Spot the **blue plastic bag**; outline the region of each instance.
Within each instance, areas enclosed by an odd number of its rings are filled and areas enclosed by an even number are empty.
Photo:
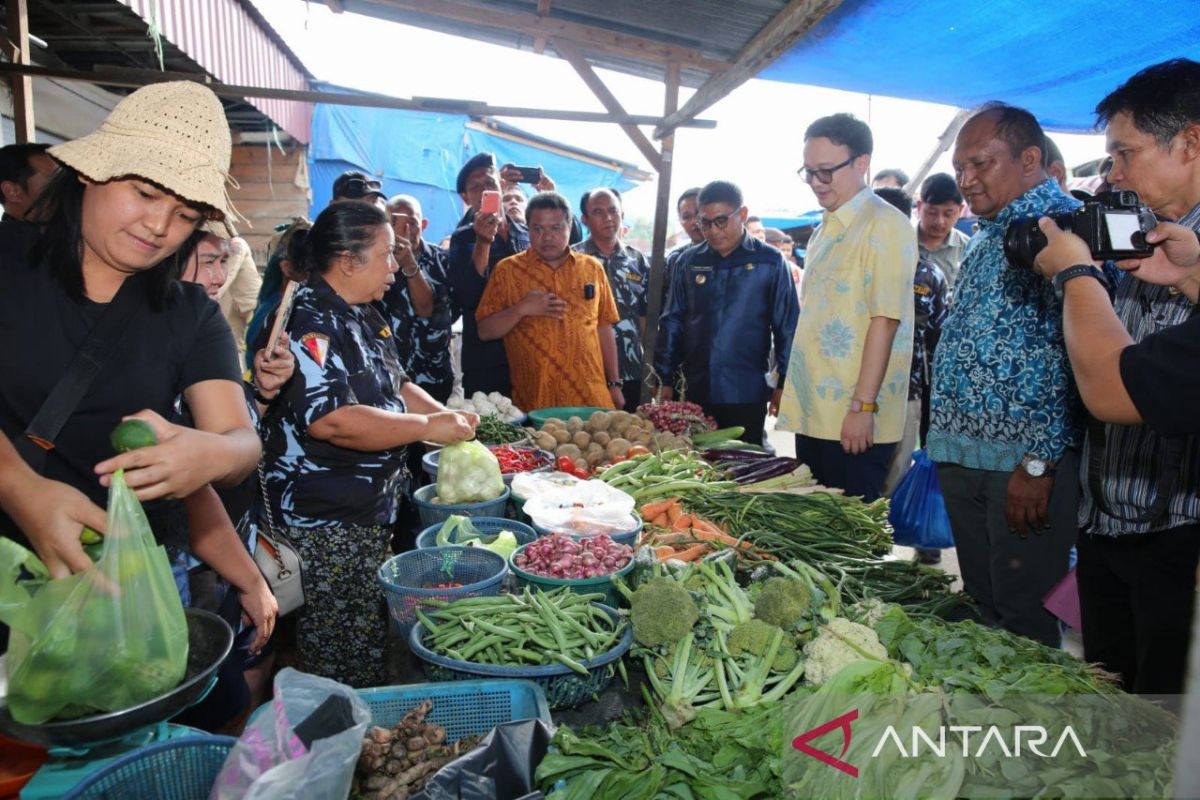
[[[913,452],[914,463],[893,492],[889,513],[889,520],[894,529],[894,543],[924,549],[939,549],[955,547],[951,528],[937,476],[937,464],[928,458],[924,449]]]

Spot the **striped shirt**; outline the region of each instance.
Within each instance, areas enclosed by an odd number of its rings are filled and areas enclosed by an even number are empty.
[[[1100,486],[1109,510],[1124,520],[1136,519],[1154,504],[1159,477],[1163,469],[1164,439],[1145,425],[1131,426],[1105,424],[1106,447],[1102,456]],[[1092,534],[1112,536],[1160,531],[1200,522],[1200,438],[1186,437],[1180,469],[1164,513],[1157,519],[1137,523],[1115,518],[1106,514],[1093,502],[1088,475],[1091,441],[1085,444],[1081,461],[1082,493],[1079,520],[1081,527]],[[1194,307],[1185,295],[1174,295],[1165,287],[1150,285],[1125,274],[1117,289],[1114,308],[1133,340],[1138,343],[1150,335],[1182,323],[1192,315]],[[1181,225],[1200,230],[1200,204],[1178,221]]]

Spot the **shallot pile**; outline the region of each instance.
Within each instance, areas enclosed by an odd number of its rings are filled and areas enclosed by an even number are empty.
[[[514,557],[514,563],[521,569],[536,575],[560,579],[587,579],[605,576],[616,572],[628,565],[632,557],[632,547],[616,543],[607,535],[588,536],[577,540],[565,534],[556,533],[541,538],[519,550]]]
[[[645,403],[638,407],[638,414],[651,422],[656,430],[669,432],[678,435],[716,430],[717,425],[714,419],[705,415],[702,407],[694,403],[683,401],[667,401],[655,403]]]

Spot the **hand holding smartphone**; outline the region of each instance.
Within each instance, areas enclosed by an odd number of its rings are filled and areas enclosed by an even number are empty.
[[[480,213],[488,213],[499,214],[501,210],[501,195],[499,191],[491,190],[485,190],[482,194],[480,209]]]
[[[268,362],[272,360],[275,352],[275,347],[279,340],[281,334],[285,329],[291,313],[295,294],[300,284],[294,281],[288,281],[284,289],[279,305],[276,310],[275,321],[268,339],[264,356],[264,361]]]

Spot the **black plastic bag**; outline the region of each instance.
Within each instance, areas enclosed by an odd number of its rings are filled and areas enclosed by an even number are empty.
[[[448,764],[436,773],[422,791],[412,796],[414,800],[533,800],[544,797],[535,787],[535,771],[548,750],[554,730],[549,723],[536,719],[506,723],[495,728],[477,748]]]

